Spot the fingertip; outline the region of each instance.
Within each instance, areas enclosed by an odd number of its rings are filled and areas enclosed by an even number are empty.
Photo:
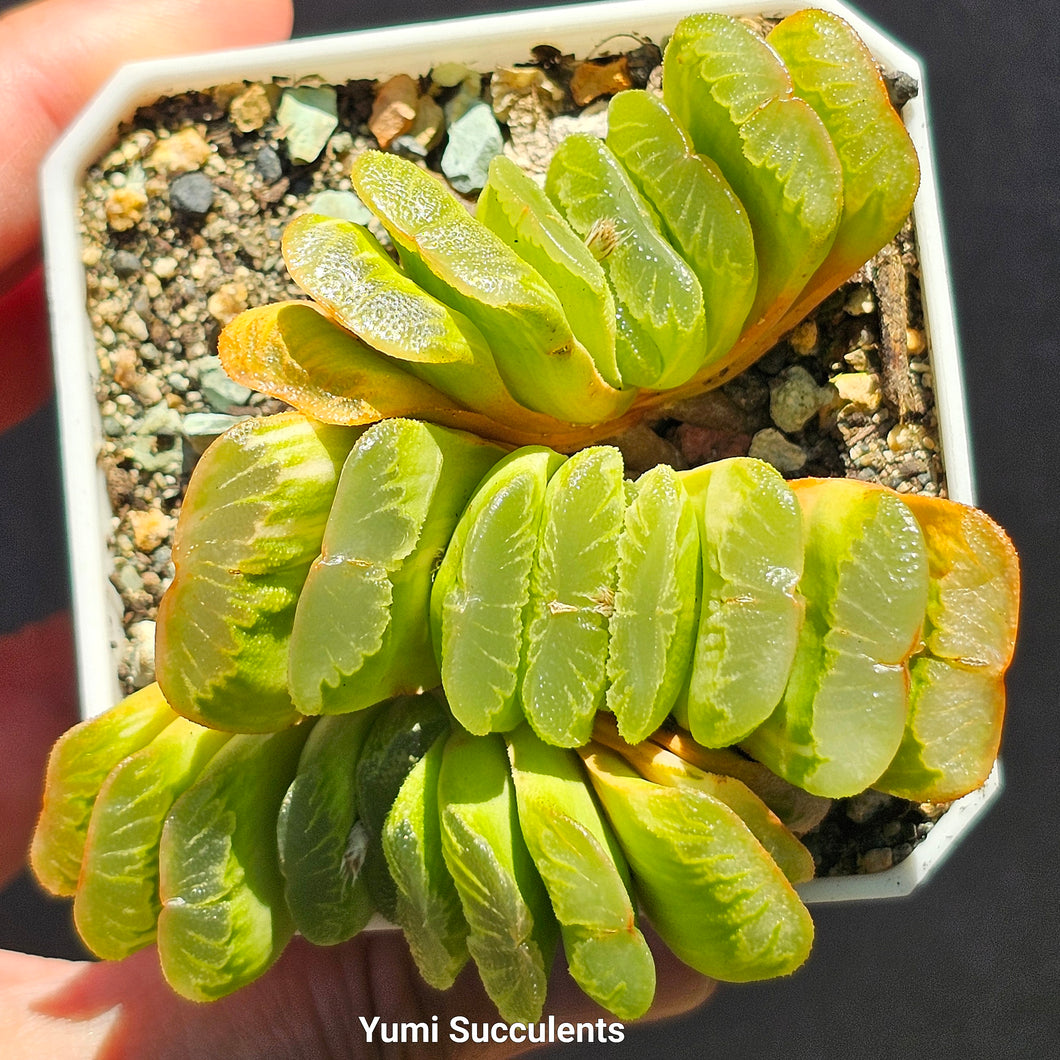
[[[37,170],[51,142],[121,64],[137,60],[261,44],[288,37],[293,24],[292,0],[163,0],[93,0],[39,0],[0,14],[0,155],[0,182],[8,191],[0,202],[0,272],[30,252],[38,235]]]
[[[11,86],[28,82],[47,105],[49,114],[59,126],[70,120],[111,73],[124,63],[156,57],[263,44],[288,37],[293,25],[293,0],[257,0],[250,6],[243,0],[99,0],[90,5],[80,0],[38,0],[0,16],[0,63]]]

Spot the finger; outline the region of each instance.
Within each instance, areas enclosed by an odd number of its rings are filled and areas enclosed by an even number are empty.
[[[32,269],[5,294],[0,280],[0,434],[27,418],[44,404],[53,389],[48,349],[48,332],[42,274],[39,266]]]
[[[0,15],[0,188],[0,275],[30,252],[38,238],[37,171],[47,148],[115,68],[125,61],[260,43],[287,37],[293,24],[290,0],[161,0],[38,0]]]
[[[46,760],[50,746],[77,718],[73,649],[68,605],[69,590],[64,567],[65,547],[53,415],[46,405],[52,389],[42,277],[37,267],[6,295],[0,294],[0,748],[7,752],[0,798],[0,887],[24,862],[31,830],[39,810]]]
[[[80,964],[11,953],[0,954],[0,1040],[20,1042],[25,1053],[4,1055],[16,1059],[44,1056],[106,1057],[110,1060],[150,1056],[158,1060],[179,1060],[191,1056],[223,1056],[228,1060],[255,1060],[262,1056],[330,1057],[382,1053],[382,1048],[362,1049],[371,1042],[359,1017],[383,1022],[433,1022],[430,1016],[443,1013],[446,996],[426,988],[413,968],[399,932],[369,932],[339,947],[317,948],[296,937],[275,966],[265,976],[222,1001],[202,1005],[177,997],[162,979],[155,950],[145,950],[119,963]],[[476,979],[460,977],[458,1010],[477,1022],[498,1018]],[[410,1048],[408,1057],[447,1055],[432,1044],[419,1053]]]
[[[76,691],[69,615],[65,610],[0,637],[0,674],[5,682],[0,694],[0,747],[8,752],[0,798],[0,886],[22,866],[40,804],[45,762],[50,746],[76,718]]]
[[[176,997],[162,979],[153,949],[116,964],[79,965],[16,954],[0,954],[0,1039],[24,1043],[26,1057],[57,1055],[118,1058],[148,1056],[163,1060],[195,1056],[222,1056],[230,1060],[271,1055],[317,1057],[383,1054],[382,1026],[409,1024],[409,1036],[400,1054],[409,1058],[442,1056],[470,1060],[516,1055],[519,1050],[508,1043],[458,1044],[450,1036],[450,1021],[458,1016],[476,1025],[499,1023],[499,1018],[469,965],[451,990],[441,994],[424,985],[415,971],[399,932],[368,932],[344,945],[319,949],[296,937],[275,967],[261,979],[225,1000],[202,1006]],[[709,998],[714,984],[683,966],[658,946],[660,1002],[648,1019],[685,1013]],[[562,985],[550,996],[548,1010],[556,1024],[614,1020],[581,994]],[[412,1041],[412,1024],[419,1026]]]

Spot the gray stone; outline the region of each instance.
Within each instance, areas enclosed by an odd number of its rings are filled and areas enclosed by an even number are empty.
[[[353,191],[334,190],[330,189],[320,192],[308,201],[307,208],[311,212],[334,218],[350,221],[366,226],[372,219],[373,215]]]
[[[152,266],[152,271],[156,277],[163,280],[171,278],[175,275],[178,269],[179,265],[178,261],[172,255],[165,255],[156,259]]]
[[[138,274],[142,268],[141,259],[135,254],[126,250],[119,250],[114,253],[111,263],[115,275],[125,278]]]
[[[140,574],[133,563],[123,560],[117,560],[112,580],[118,590],[123,594],[138,593],[143,591],[143,582]]]
[[[843,403],[851,405],[871,413],[880,408],[881,392],[878,376],[873,373],[863,372],[850,372],[836,374],[832,379],[832,383],[836,390],[838,397]]]
[[[868,286],[860,285],[852,290],[848,296],[844,305],[844,310],[850,315],[854,316],[867,315],[873,312],[875,308],[875,301],[872,290]]]
[[[163,400],[163,393],[154,376],[148,372],[138,377],[133,386],[133,390],[144,406],[152,406]]]
[[[331,136],[328,148],[334,157],[340,158],[350,152],[354,146],[354,137],[348,130],[340,130]]]
[[[433,83],[442,88],[452,88],[458,85],[473,73],[465,64],[454,62],[444,62],[433,67],[430,73]]]
[[[796,365],[786,369],[777,376],[776,384],[771,388],[770,403],[770,416],[777,428],[786,433],[793,433],[801,430],[806,424],[821,408],[829,406],[834,399],[834,389],[819,386],[811,374],[800,366]]]
[[[857,347],[844,354],[844,362],[856,372],[865,372],[871,369],[871,361],[865,348]]]
[[[133,289],[134,295],[132,303],[132,309],[141,317],[148,321],[152,316],[153,312],[152,300],[145,286],[136,285]],[[152,282],[158,278],[152,276],[151,278]]]
[[[289,88],[284,91],[277,112],[277,121],[287,146],[288,154],[294,164],[310,164],[318,158],[338,124],[336,90],[330,86],[316,87]]]
[[[259,130],[268,122],[272,115],[274,103],[279,94],[279,88],[274,84],[253,83],[248,85],[245,89],[229,99],[228,92],[223,92],[222,98],[218,98],[218,92],[214,89],[215,97],[221,105],[227,105],[230,120],[240,132],[247,133]]]
[[[142,363],[156,368],[162,362],[162,354],[158,347],[148,341],[140,344],[139,349],[139,356]]]
[[[391,152],[414,161],[426,158],[428,151],[427,147],[421,143],[414,137],[408,134],[403,134],[396,137],[388,147]]]
[[[879,831],[883,838],[889,842],[895,840],[902,834],[903,826],[901,822],[896,820],[886,821],[881,827]]]
[[[921,424],[909,423],[901,423],[896,425],[887,433],[887,445],[895,453],[932,450],[936,448],[934,440]]]
[[[815,320],[811,319],[804,321],[795,327],[787,336],[788,342],[794,352],[799,356],[805,357],[810,355],[816,350],[818,341],[818,328]]]
[[[458,192],[465,193],[479,190],[485,185],[490,161],[503,150],[503,137],[491,107],[484,103],[475,103],[449,127],[449,138],[440,163],[442,171]]]
[[[131,309],[121,317],[120,325],[123,331],[132,338],[142,343],[149,339],[149,331],[147,325],[140,315],[135,311]]]
[[[139,436],[164,436],[175,437],[181,434],[181,418],[179,413],[173,409],[164,401],[160,401],[147,410],[142,418],[135,426],[134,433]]]
[[[766,428],[756,433],[752,439],[748,454],[750,456],[768,462],[784,475],[799,471],[805,466],[807,459],[805,451],[799,446],[788,439],[776,428]]]
[[[911,854],[913,849],[913,844],[905,842],[897,844],[891,848],[892,858],[892,864],[897,864],[901,862]]]
[[[282,160],[277,152],[270,145],[264,145],[258,152],[255,158],[255,167],[264,181],[271,184],[279,180],[283,174]]]
[[[608,101],[598,101],[573,114],[560,114],[555,117],[548,131],[548,135],[554,147],[569,136],[578,133],[586,133],[602,139],[606,138],[607,132]]]
[[[214,412],[225,413],[233,406],[243,406],[249,401],[252,391],[248,388],[231,380],[220,366],[219,359],[214,356],[199,359],[199,388],[206,403]]]
[[[448,98],[443,108],[444,120],[450,127],[457,121],[471,108],[482,102],[482,86],[480,74],[470,71],[459,86],[456,93]]]
[[[184,417],[182,428],[184,437],[195,452],[201,455],[212,441],[245,418],[217,413],[190,413]]]
[[[150,684],[155,680],[155,622],[146,620],[131,624],[126,631],[128,640],[125,657],[125,667],[133,687],[138,689]]]
[[[129,447],[131,457],[134,463],[149,473],[160,472],[164,474],[177,475],[181,473],[183,466],[183,446],[180,438],[167,439],[167,445],[160,445],[155,436],[137,436],[131,440]]]
[[[171,207],[178,212],[196,216],[202,216],[208,213],[213,204],[214,188],[209,178],[201,170],[180,174],[169,183],[169,195]]]

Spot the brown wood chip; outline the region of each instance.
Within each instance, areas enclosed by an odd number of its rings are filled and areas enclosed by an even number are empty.
[[[879,309],[881,372],[881,387],[884,398],[897,412],[900,419],[923,416],[925,409],[922,398],[914,386],[910,377],[907,342],[908,310],[905,268],[898,249],[894,243],[889,243],[874,257],[871,268],[871,277]]]

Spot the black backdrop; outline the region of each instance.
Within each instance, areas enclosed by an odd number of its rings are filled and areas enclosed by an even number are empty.
[[[909,898],[880,903],[814,907],[818,939],[810,962],[790,980],[722,989],[708,1006],[675,1022],[631,1031],[623,1045],[559,1048],[542,1056],[720,1056],[732,1060],[854,1060],[900,1056],[914,1058],[1044,1058],[1060,1053],[1060,907],[1057,778],[1060,753],[1057,578],[1060,531],[1055,410],[1060,397],[1058,331],[1052,315],[1058,297],[1056,246],[1060,224],[1060,40],[1054,4],[1039,0],[1017,4],[991,0],[860,0],[859,9],[922,56],[925,63],[968,391],[980,505],[1007,527],[1023,557],[1024,599],[1020,647],[1009,681],[1009,717],[1003,753],[1007,784],[1001,800],[933,879]],[[339,0],[296,0],[296,34],[302,35],[540,5],[512,0],[386,0],[370,9]],[[0,893],[0,945],[56,955],[72,952],[67,907],[47,902],[24,878]],[[21,560],[0,540],[0,563],[10,566]],[[50,422],[40,432],[50,442]]]

